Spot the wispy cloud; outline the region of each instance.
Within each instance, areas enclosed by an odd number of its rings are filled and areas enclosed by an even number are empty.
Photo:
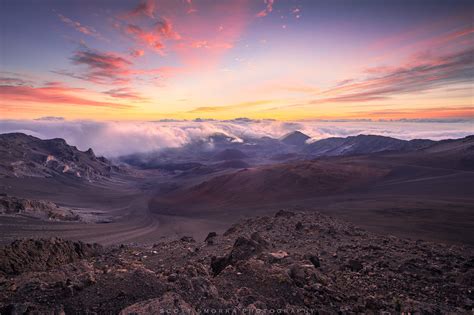
[[[109,96],[116,98],[129,100],[134,101],[138,101],[142,102],[147,100],[147,99],[137,92],[133,90],[130,88],[116,88],[103,92],[103,93]]]
[[[104,39],[100,33],[98,32],[92,27],[84,25],[77,21],[75,21],[61,14],[58,14],[59,19],[64,23],[69,26],[73,28],[77,31],[81,33],[86,35],[95,37],[100,39]]]
[[[75,65],[82,66],[82,70],[76,72],[64,70],[54,71],[56,73],[100,84],[125,84],[130,82],[130,75],[132,74],[132,70],[130,69],[132,62],[125,58],[114,53],[108,52],[101,52],[96,50],[92,50],[86,47],[82,47],[81,49],[77,50],[71,58],[72,63]]]
[[[403,116],[406,119],[415,119],[422,117],[429,119],[440,118],[444,119],[455,118],[474,119],[474,105],[467,105],[463,106],[437,107],[421,108],[417,109],[411,108],[387,109],[380,110],[358,111],[353,114],[352,117],[377,118],[383,117],[386,119],[398,119]]]
[[[268,104],[272,102],[272,100],[257,100],[259,101],[254,101],[244,102],[236,104],[220,106],[214,106],[198,107],[188,112],[191,113],[197,113],[197,114],[201,113],[205,114],[206,113],[212,113],[226,111],[231,111],[236,109],[247,108],[257,107],[259,106]]]
[[[11,77],[0,77],[0,85],[18,85],[16,86],[25,85],[29,85],[30,83],[31,82],[22,79]]]
[[[181,39],[181,35],[175,30],[172,23],[169,19],[165,18],[160,18],[160,20],[154,23],[152,27],[146,29],[136,24],[128,23],[122,26],[123,32],[129,36],[135,41],[139,44],[144,46],[152,50],[161,54],[164,54],[165,42],[167,40],[172,40],[176,41]]]
[[[135,17],[146,16],[150,18],[155,18],[155,12],[156,4],[155,0],[145,0],[137,5],[136,7],[126,13],[125,15],[129,17]]]
[[[130,53],[131,56],[137,58],[135,57],[140,57],[144,56],[145,53],[144,50],[138,49],[133,49]]]
[[[40,117],[33,120],[37,121],[65,121],[65,118],[60,116],[44,116],[42,117]]]
[[[368,78],[356,81],[348,81],[333,88],[325,91],[320,94],[321,98],[313,100],[311,103],[332,102],[362,102],[370,100],[378,100],[405,93],[414,93],[454,83],[466,83],[471,81],[474,74],[474,65],[473,61],[474,49],[469,49],[444,56],[425,56],[425,58],[414,61],[407,65],[394,68],[368,70],[369,73],[376,73]]]

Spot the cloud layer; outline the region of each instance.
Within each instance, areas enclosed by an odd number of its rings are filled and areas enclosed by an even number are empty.
[[[69,144],[77,146],[81,151],[92,147],[97,154],[112,157],[128,154],[149,152],[170,147],[178,147],[195,140],[200,139],[215,133],[223,133],[241,139],[267,136],[279,138],[292,131],[299,130],[311,136],[314,140],[329,137],[343,137],[361,134],[374,134],[394,137],[404,139],[425,138],[437,140],[449,138],[458,138],[474,134],[474,121],[443,122],[441,121],[421,122],[412,121],[406,122],[395,121],[389,122],[361,121],[310,121],[288,122],[269,120],[261,120],[237,119],[230,121],[220,121],[208,120],[190,121],[124,122],[70,121],[47,117],[39,120],[0,120],[0,133],[15,132],[21,132],[44,139],[60,137],[65,139]]]

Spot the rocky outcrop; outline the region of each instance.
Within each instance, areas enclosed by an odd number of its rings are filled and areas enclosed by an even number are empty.
[[[471,313],[473,306],[472,285],[474,278],[474,250],[468,247],[402,239],[387,235],[373,234],[351,225],[317,213],[306,213],[284,210],[273,216],[252,218],[238,223],[223,234],[212,233],[204,240],[198,241],[187,237],[164,241],[148,246],[123,246],[101,250],[95,246],[61,240],[37,241],[18,241],[0,251],[0,312],[29,309],[44,313],[54,313],[53,305],[63,305],[64,313],[177,314],[214,313],[249,313],[261,311],[276,313],[363,313],[370,314],[427,313]]]
[[[80,242],[75,242],[54,238],[46,240],[19,240],[12,243],[11,245],[0,248],[0,273],[11,275],[20,274],[24,272],[41,271],[47,271],[59,266],[70,263],[99,254],[101,250],[100,246],[96,244],[87,244]]]
[[[214,274],[214,275],[218,275],[221,271],[229,265],[235,264],[240,261],[247,260],[251,257],[262,252],[266,248],[268,247],[268,243],[257,233],[253,233],[249,238],[241,236],[237,238],[234,244],[231,252],[227,255],[223,257],[213,257],[211,260],[211,268]]]
[[[0,134],[0,177],[50,177],[62,175],[93,181],[108,177],[114,172],[119,172],[122,170],[115,166],[105,158],[96,156],[91,148],[83,152],[74,147],[67,144],[65,140],[61,139],[56,139],[42,140],[38,138],[20,133],[10,133],[8,134]]]
[[[70,209],[69,208],[61,207],[54,203],[49,201],[39,200],[34,200],[9,196],[4,194],[0,194],[0,215],[18,215],[32,217],[40,219],[49,220],[76,221],[80,220],[80,216]]]

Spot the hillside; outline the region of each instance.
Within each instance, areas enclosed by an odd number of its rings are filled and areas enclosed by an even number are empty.
[[[61,175],[65,175],[74,178],[81,178],[89,181],[98,180],[105,177],[109,177],[113,171],[118,171],[119,169],[106,159],[102,157],[97,157],[91,149],[84,152],[78,150],[76,147],[68,145],[63,139],[56,139],[42,140],[38,138],[20,133],[12,133],[8,134],[0,134],[0,177],[51,177]]]
[[[282,201],[341,193],[357,188],[374,181],[388,172],[382,168],[374,168],[358,165],[346,165],[324,161],[306,161],[271,165],[245,169],[232,173],[214,177],[188,189],[175,192],[164,199],[181,204],[193,204],[209,202],[213,204],[239,204],[257,202]]]
[[[343,138],[336,137],[323,139],[307,145],[303,150],[304,152],[313,156],[342,156],[364,154],[369,154],[387,151],[411,151],[425,148],[433,145],[435,141],[419,139],[409,141],[376,135],[360,135]]]

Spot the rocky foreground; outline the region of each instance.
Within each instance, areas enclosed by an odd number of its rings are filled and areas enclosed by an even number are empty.
[[[212,233],[204,240],[194,240],[189,236],[144,247],[123,245],[114,249],[58,239],[42,240],[22,240],[0,249],[0,314],[83,314],[157,314],[168,312],[183,314],[230,312],[239,313],[261,312],[261,310],[301,313],[308,312],[324,314],[345,313],[472,313],[474,305],[474,250],[470,248],[403,239],[372,234],[351,225],[317,213],[297,213],[281,210],[273,217],[253,218],[233,226],[222,235]]]

